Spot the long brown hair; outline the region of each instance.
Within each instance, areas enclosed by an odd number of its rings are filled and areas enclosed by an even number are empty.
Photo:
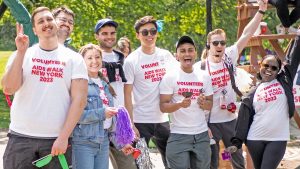
[[[207,38],[206,47],[202,52],[201,56],[201,60],[204,59],[206,59],[208,56],[208,52],[210,48],[211,37],[214,35],[224,35],[225,39],[226,38],[226,34],[224,30],[222,29],[216,29],[208,33]]]
[[[87,51],[90,50],[94,49],[98,51],[100,53],[101,59],[102,61],[102,52],[99,46],[98,46],[94,44],[88,44],[80,48],[79,53],[84,57]],[[113,97],[116,97],[117,96],[116,93],[113,88],[110,84],[107,78],[104,77],[101,71],[98,71],[98,74],[99,78],[107,83],[109,88],[109,92],[111,93]]]

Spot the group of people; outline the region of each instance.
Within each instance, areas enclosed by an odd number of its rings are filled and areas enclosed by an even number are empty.
[[[49,154],[53,156],[64,154],[69,164],[76,169],[108,169],[109,156],[114,159],[116,168],[136,169],[137,165],[131,155],[134,150],[134,144],[120,144],[115,140],[117,117],[119,106],[125,106],[132,122],[131,126],[136,138],[145,138],[146,143],[153,139],[161,155],[165,168],[178,169],[213,169],[218,168],[220,139],[230,149],[232,166],[236,169],[245,169],[241,146],[245,142],[251,155],[256,169],[275,169],[283,157],[289,134],[289,118],[293,116],[295,108],[292,90],[293,82],[300,60],[298,35],[287,55],[288,60],[284,65],[277,56],[269,55],[263,59],[259,73],[260,84],[249,93],[250,102],[248,112],[239,112],[239,118],[234,107],[236,103],[236,91],[234,85],[234,75],[238,57],[258,27],[267,8],[267,0],[258,0],[259,10],[243,31],[242,35],[234,45],[226,47],[226,33],[221,29],[215,29],[207,35],[206,47],[202,53],[202,60],[196,63],[197,53],[197,45],[189,35],[181,36],[175,45],[175,57],[167,50],[157,47],[158,26],[154,17],[145,16],[137,20],[134,27],[140,46],[132,52],[128,38],[121,38],[116,49],[118,23],[108,18],[101,19],[95,24],[94,35],[99,44],[87,44],[77,50],[70,46],[70,35],[73,31],[75,14],[66,7],[60,7],[51,11],[46,7],[38,7],[24,24],[17,24],[16,50],[9,59],[2,82],[4,94],[15,95],[11,109],[11,123],[9,129],[9,140],[3,158],[4,169],[36,168],[31,163]],[[14,15],[19,15],[18,10],[25,9],[20,2],[4,0]],[[54,158],[45,168],[60,168],[59,158]],[[240,138],[238,133],[243,133],[246,137]]]

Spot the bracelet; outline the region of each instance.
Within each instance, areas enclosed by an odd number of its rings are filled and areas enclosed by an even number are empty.
[[[259,13],[263,15],[265,14],[265,11],[259,10],[258,11]]]

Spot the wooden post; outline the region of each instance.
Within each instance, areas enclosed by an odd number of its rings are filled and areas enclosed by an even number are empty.
[[[212,32],[212,17],[211,6],[212,2],[211,1],[213,0],[206,0],[206,36],[211,30]]]

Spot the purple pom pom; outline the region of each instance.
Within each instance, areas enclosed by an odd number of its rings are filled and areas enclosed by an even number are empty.
[[[131,127],[131,123],[127,110],[123,107],[119,107],[118,110],[118,114],[115,116],[117,117],[116,124],[116,140],[117,144],[119,144],[123,146],[127,144],[131,144],[133,142],[134,138],[134,132],[132,128]]]

